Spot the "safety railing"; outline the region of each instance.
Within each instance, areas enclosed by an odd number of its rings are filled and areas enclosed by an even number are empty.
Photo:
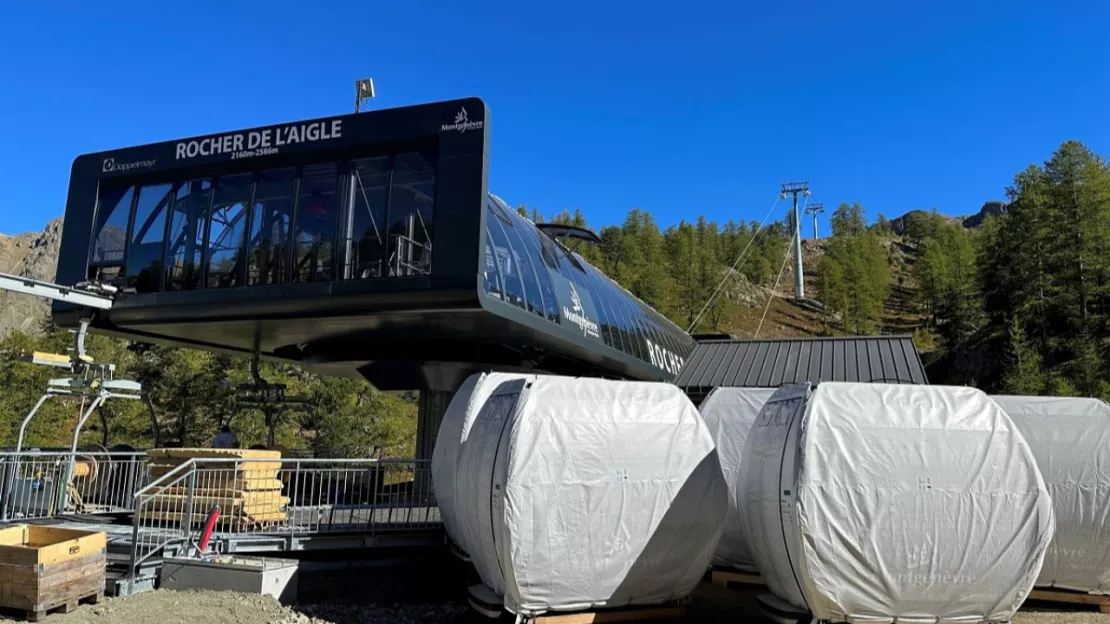
[[[152,465],[152,481],[134,496],[132,571],[173,543],[191,549],[198,547],[205,533],[212,537],[211,551],[230,538],[250,535],[293,538],[330,533],[376,534],[381,532],[430,529],[440,527],[440,517],[432,489],[430,466],[428,460],[192,458],[176,466]]]
[[[148,479],[148,469],[145,452],[48,452],[26,451],[0,453],[0,521],[18,521],[47,518],[63,514],[86,513],[115,513],[132,511],[135,493],[145,485]]]

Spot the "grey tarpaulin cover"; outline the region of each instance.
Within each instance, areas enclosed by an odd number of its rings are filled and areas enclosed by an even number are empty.
[[[716,444],[718,455],[728,490],[728,509],[726,513],[722,537],[713,559],[713,565],[732,567],[747,571],[754,571],[756,566],[743,530],[742,519],[745,481],[740,467],[749,432],[761,409],[774,393],[776,389],[766,388],[741,388],[721,387],[713,390],[700,405],[699,410]]]
[[[765,406],[749,435],[743,462],[747,481],[744,526],[762,576],[774,594],[822,620],[860,622],[968,622],[1009,620],[1033,586],[1053,531],[1052,504],[1028,444],[1003,410],[980,390],[956,387],[845,383],[821,383],[811,394],[806,384],[781,388]]]
[[[454,511],[458,505],[454,502],[457,478],[468,478],[458,473],[458,452],[468,435],[475,418],[489,396],[501,383],[513,379],[533,377],[519,374],[499,373],[479,373],[470,376],[453,396],[442,421],[437,435],[431,462],[432,479],[442,521],[449,538],[464,552],[468,552],[468,548],[462,541],[462,533],[456,521]]]
[[[1110,405],[1098,399],[1081,398],[996,396],[995,400],[1007,413],[1022,432],[1032,450],[1053,500],[1056,522],[1055,536],[1047,551],[1037,585],[1104,594],[1110,593]]]
[[[549,611],[659,603],[689,595],[704,573],[719,539],[726,505],[726,492],[714,444],[695,407],[678,388],[669,384],[544,376],[532,380],[518,379],[502,383],[487,399],[459,450],[455,495],[446,501],[482,581],[504,599],[506,609],[524,616]]]

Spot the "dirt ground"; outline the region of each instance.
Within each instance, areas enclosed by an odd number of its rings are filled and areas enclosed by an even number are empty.
[[[70,614],[55,614],[43,619],[49,624],[397,624],[467,623],[490,622],[473,615],[463,604],[420,605],[398,604],[383,606],[348,604],[305,605],[294,608],[284,607],[268,597],[222,592],[160,590],[126,598],[110,599],[98,605],[87,605]],[[755,606],[755,596],[766,591],[760,588],[724,590],[704,583],[697,590],[688,611],[686,622],[702,624],[734,624],[738,622],[765,622]],[[1110,615],[1086,611],[1050,611],[1038,605],[1024,609],[1014,618],[1014,624],[1110,624]]]

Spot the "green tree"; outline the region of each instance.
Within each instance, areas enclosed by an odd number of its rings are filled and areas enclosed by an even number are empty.
[[[878,331],[884,303],[889,292],[889,271],[886,252],[880,239],[873,233],[865,230],[858,234],[844,234],[854,230],[841,228],[841,234],[835,234],[829,241],[820,271],[822,280],[821,298],[828,312],[839,317],[840,325],[847,331],[860,335],[872,334]]]
[[[875,222],[872,226],[873,231],[880,236],[889,236],[892,232],[892,228],[889,220],[881,213],[877,213]]]
[[[861,204],[857,202],[850,203],[841,203],[834,212],[830,220],[833,235],[850,236],[860,235],[867,229],[865,216]]]
[[[1046,389],[1046,376],[1042,366],[1042,359],[1036,349],[1030,344],[1020,323],[1016,318],[1011,318],[1008,333],[1007,364],[1002,383],[1002,390],[1009,394],[1032,396],[1039,395]]]

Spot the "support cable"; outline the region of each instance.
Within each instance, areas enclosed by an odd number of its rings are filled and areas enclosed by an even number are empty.
[[[780,282],[793,247],[793,237],[787,246],[786,250],[780,270],[773,287],[769,295],[763,314],[752,339],[757,339],[774,297]],[[794,236],[800,236],[800,219],[796,219]],[[808,204],[808,196],[806,201]]]
[[[731,267],[725,274],[708,300],[693,321],[687,330],[687,334],[691,332],[714,301],[726,282],[733,274],[743,262],[748,251],[752,246],[758,237],[766,231],[764,227],[782,196],[777,196],[761,222],[759,227],[748,242]]]

